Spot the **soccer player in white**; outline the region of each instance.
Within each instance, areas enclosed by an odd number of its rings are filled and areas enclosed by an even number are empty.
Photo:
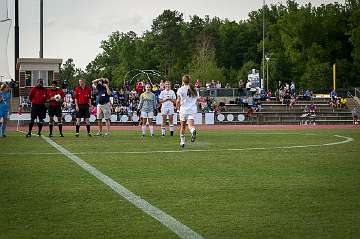
[[[180,147],[184,148],[185,144],[185,138],[186,122],[188,125],[188,127],[191,134],[191,142],[194,142],[196,138],[196,130],[194,126],[194,119],[197,112],[197,106],[198,94],[194,86],[190,82],[190,75],[183,75],[182,80],[183,86],[178,89],[177,94],[178,95],[176,103],[177,109],[179,109],[180,117],[180,125],[181,123],[180,132]]]
[[[175,92],[171,89],[171,85],[170,81],[166,81],[165,84],[165,89],[160,93],[159,98],[159,102],[161,103],[162,125],[162,129],[161,127],[162,132],[162,136],[165,136],[166,132],[166,122],[168,116],[169,118],[169,125],[170,135],[173,136],[174,132],[173,116],[174,114],[174,106],[176,102],[176,97]]]

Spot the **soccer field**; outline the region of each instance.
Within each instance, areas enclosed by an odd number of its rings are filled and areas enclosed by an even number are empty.
[[[360,129],[349,129],[261,130],[225,130],[199,131],[197,141],[180,150],[178,134],[163,138],[159,136],[141,138],[138,131],[114,131],[111,137],[88,137],[84,134],[77,138],[69,131],[64,138],[56,137],[49,140],[37,136],[27,140],[23,134],[12,132],[7,139],[0,139],[0,238],[294,238],[357,238],[360,234]]]

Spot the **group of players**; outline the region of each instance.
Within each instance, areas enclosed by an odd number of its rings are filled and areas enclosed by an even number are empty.
[[[180,147],[185,147],[185,133],[187,124],[191,135],[191,142],[194,142],[196,138],[196,130],[194,126],[194,118],[197,111],[197,106],[198,94],[195,88],[191,83],[190,75],[184,75],[182,78],[182,85],[177,92],[177,96],[171,88],[171,82],[165,81],[165,89],[160,93],[159,100],[161,107],[162,120],[161,133],[164,137],[166,133],[166,122],[169,117],[169,127],[170,135],[174,136],[174,121],[175,107],[177,108],[180,118]],[[29,98],[32,104],[31,111],[31,118],[28,132],[26,135],[27,139],[32,136],[32,129],[37,118],[38,120],[38,130],[37,135],[41,136],[43,126],[46,115],[46,103],[48,103],[49,125],[49,137],[53,137],[53,128],[56,123],[59,129],[60,137],[64,137],[62,126],[62,104],[64,97],[64,93],[57,85],[56,81],[51,82],[51,87],[48,89],[43,86],[43,80],[39,79],[35,87],[31,90]],[[109,88],[109,80],[102,78],[93,81],[93,86],[97,88],[96,106],[96,113],[98,122],[99,130],[96,136],[102,135],[103,118],[106,124],[106,131],[105,136],[110,134],[111,104],[110,100],[111,92]],[[90,113],[92,105],[91,97],[92,93],[92,88],[86,85],[84,80],[80,78],[79,83],[74,92],[76,115],[76,131],[75,136],[79,137],[81,118],[84,118],[88,136],[92,136],[90,132]],[[155,94],[151,92],[152,86],[148,83],[145,87],[145,92],[140,95],[140,101],[138,107],[140,114],[140,121],[142,137],[146,136],[146,127],[149,125],[150,135],[154,136],[153,118],[157,105],[157,100]],[[53,120],[56,116],[57,121]]]

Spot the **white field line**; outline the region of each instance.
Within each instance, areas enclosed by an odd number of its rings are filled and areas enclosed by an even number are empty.
[[[202,149],[168,150],[141,151],[108,151],[102,152],[98,151],[94,152],[83,152],[71,153],[74,155],[79,155],[110,154],[138,154],[161,153],[176,153],[199,152],[217,152],[240,151],[264,150],[279,149],[287,149],[300,148],[321,147],[339,145],[348,143],[354,140],[353,138],[339,135],[334,135],[332,136],[343,139],[345,140],[336,142],[320,144],[302,145],[286,146],[266,147],[254,147],[246,148],[212,149]],[[0,155],[58,155],[63,153],[53,152],[2,152]]]
[[[64,155],[77,164],[86,171],[108,186],[114,191],[138,208],[161,223],[167,227],[181,238],[192,239],[202,239],[203,237],[195,232],[191,229],[174,218],[161,210],[152,205],[140,197],[136,195],[120,184],[98,170],[66,149],[59,145],[49,138],[42,136],[44,140]]]

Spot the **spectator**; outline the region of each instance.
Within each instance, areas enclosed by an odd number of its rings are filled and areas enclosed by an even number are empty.
[[[139,95],[143,93],[143,82],[139,81],[137,81],[135,91],[136,89],[137,94],[139,94]]]
[[[228,83],[226,83],[225,88],[229,88],[227,89],[231,88],[230,84]]]
[[[297,98],[297,97],[293,95],[294,96],[291,96],[289,108],[292,109],[293,109],[295,104],[296,104]]]
[[[249,81],[247,81],[246,86],[246,96],[249,96],[250,94],[251,86],[251,82]]]
[[[295,96],[296,91],[295,84],[292,80],[291,82],[290,89],[290,94],[291,96]]]
[[[330,96],[332,98],[337,98],[337,94],[335,90],[335,89],[331,91]]]
[[[164,80],[161,80],[159,84],[159,90],[161,91],[165,89],[165,84]]]
[[[312,103],[309,107],[309,113],[310,123],[313,123],[315,126],[316,112],[316,106],[313,104]]]
[[[304,93],[303,98],[304,96],[304,100],[306,100],[310,101],[312,99],[312,95],[310,90],[308,88]]]
[[[356,107],[353,107],[352,112],[351,110],[353,120],[353,124],[356,125],[358,124],[358,111]]]
[[[216,88],[219,89],[223,86],[221,84],[218,80],[216,83]]]
[[[348,109],[347,102],[348,104],[348,100],[347,99],[343,97],[343,98],[340,99],[340,108],[343,109]]]

